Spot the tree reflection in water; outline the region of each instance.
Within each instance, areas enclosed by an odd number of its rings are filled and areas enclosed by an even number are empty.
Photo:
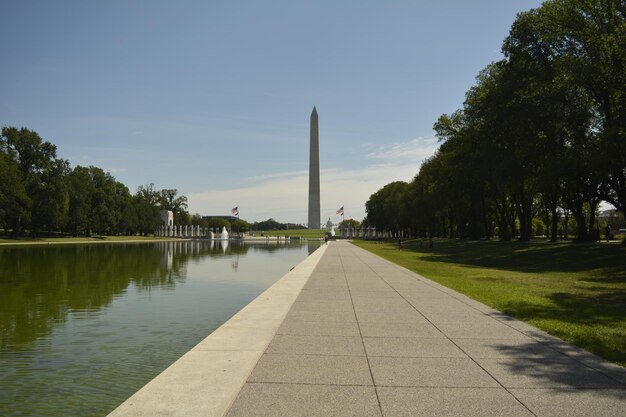
[[[173,241],[155,243],[0,247],[0,406],[0,416],[45,415],[50,417],[72,415],[105,415],[233,315],[320,245],[316,242],[309,248],[301,244],[287,245],[283,242],[243,243],[235,241]]]
[[[301,247],[274,243],[249,245],[238,241],[169,241],[146,244],[99,244],[55,245],[0,248],[0,349],[15,348],[32,343],[39,337],[49,335],[54,326],[64,322],[70,312],[95,311],[111,304],[115,297],[125,293],[131,283],[141,291],[149,291],[156,287],[162,289],[174,289],[177,283],[185,281],[187,262],[208,257],[228,257],[232,259],[232,268],[237,270],[240,256],[245,256],[249,250],[274,252],[280,249]],[[315,242],[309,250],[319,247]]]

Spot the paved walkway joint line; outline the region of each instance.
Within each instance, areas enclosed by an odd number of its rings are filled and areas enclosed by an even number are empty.
[[[626,370],[409,271],[345,242],[337,241],[330,244],[228,411],[227,417],[250,416],[623,416],[626,409]]]
[[[626,408],[626,369],[602,359],[344,241],[324,245],[161,374],[111,413],[111,417],[170,416],[199,417],[386,416],[507,416],[615,416],[624,417]]]
[[[230,319],[122,404],[108,416],[113,417],[151,417],[162,416],[201,417],[223,416],[226,412],[277,331],[287,313],[328,247],[322,246]]]

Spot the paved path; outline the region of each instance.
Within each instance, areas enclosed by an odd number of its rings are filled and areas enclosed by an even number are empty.
[[[331,243],[228,411],[227,416],[508,416],[626,416],[626,370],[592,355],[354,246],[347,242]]]

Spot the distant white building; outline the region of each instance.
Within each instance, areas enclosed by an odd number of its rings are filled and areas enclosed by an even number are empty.
[[[173,212],[169,210],[160,210],[159,214],[164,226],[173,226]]]

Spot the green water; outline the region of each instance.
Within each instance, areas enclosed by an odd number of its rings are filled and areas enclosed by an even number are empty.
[[[316,244],[236,244],[232,242],[185,241],[133,244],[60,245],[54,246],[0,247],[0,416],[104,416],[275,282],[320,245]]]

